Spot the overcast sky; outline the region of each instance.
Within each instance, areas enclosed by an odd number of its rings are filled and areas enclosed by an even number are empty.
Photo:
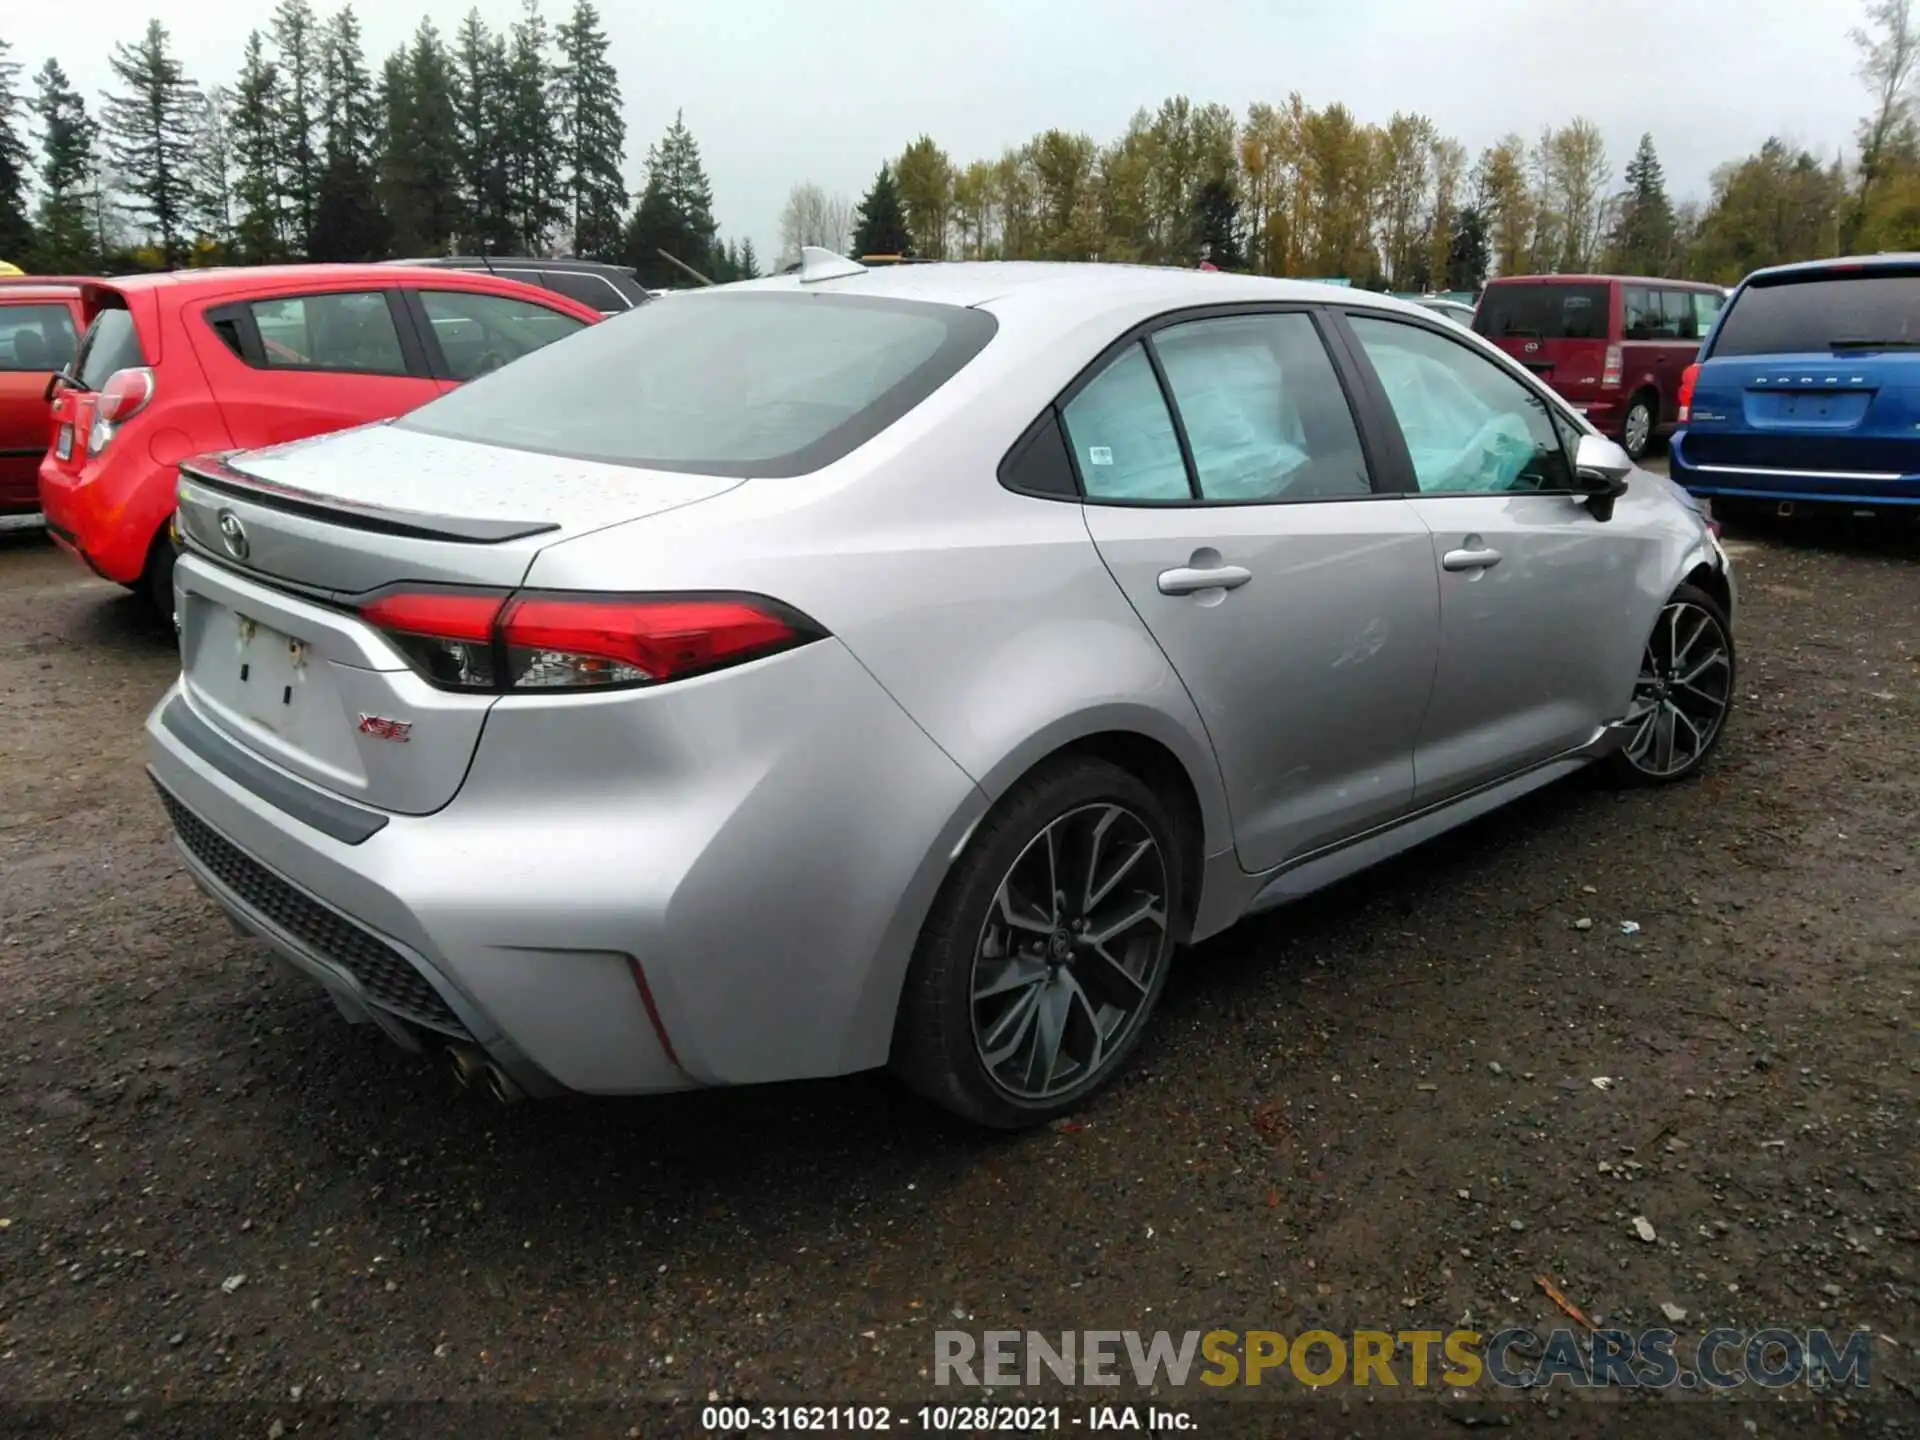
[[[880,162],[926,131],[958,162],[992,156],[1048,127],[1085,131],[1103,141],[1121,132],[1134,109],[1177,93],[1235,108],[1299,91],[1311,106],[1343,101],[1364,121],[1384,123],[1396,109],[1421,112],[1474,152],[1510,129],[1527,135],[1584,114],[1601,126],[1617,171],[1643,131],[1652,131],[1675,198],[1705,194],[1711,169],[1779,133],[1827,157],[1850,140],[1867,103],[1847,32],[1861,20],[1861,0],[1624,0],[1575,8],[1564,0],[952,0],[938,7],[872,0],[599,1],[626,103],[629,184],[639,188],[646,151],[679,109],[702,147],[723,237],[751,237],[765,257],[776,250],[779,209],[791,184],[808,178],[857,200]],[[111,78],[105,58],[112,40],[135,37],[153,15],[167,25],[188,72],[198,83],[231,83],[248,29],[268,23],[269,0],[86,0],[82,24],[66,6],[8,0],[4,33],[28,76],[54,53],[92,104]],[[428,14],[448,37],[473,0],[361,0],[370,69]],[[478,7],[491,26],[518,15],[518,0],[482,0]],[[563,19],[573,0],[545,0],[550,20]]]

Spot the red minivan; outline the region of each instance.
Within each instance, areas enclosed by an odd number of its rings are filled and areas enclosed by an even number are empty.
[[[1725,301],[1725,291],[1717,284],[1605,275],[1545,275],[1494,279],[1484,287],[1472,328],[1531,369],[1638,460],[1658,436],[1668,434],[1677,424],[1680,380]]]
[[[50,376],[68,366],[74,356],[82,323],[79,281],[64,277],[8,277],[0,280],[0,530],[34,518],[40,509],[36,471],[49,443],[50,419],[46,391]]]
[[[172,611],[173,515],[178,462],[195,454],[262,447],[400,415],[474,377],[602,319],[597,310],[553,292],[485,273],[352,264],[192,270],[90,282],[80,289],[87,329],[71,366],[51,380],[53,441],[39,467],[40,504],[54,540],[97,573],[148,596],[164,617]]]

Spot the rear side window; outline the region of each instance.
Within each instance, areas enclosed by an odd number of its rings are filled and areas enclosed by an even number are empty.
[[[638,307],[443,396],[395,422],[405,428],[493,445],[654,469],[728,476],[780,477],[807,473],[840,458],[908,413],[970,361],[990,341],[997,324],[985,310],[862,296],[764,291],[696,294]]]
[[[1659,292],[1663,320],[1661,331],[1663,338],[1693,340],[1699,338],[1692,293],[1679,290],[1664,290]]]
[[[1095,500],[1186,501],[1193,497],[1174,425],[1143,343],[1135,343],[1114,360],[1064,407],[1063,419],[1086,496]]]
[[[1605,339],[1609,337],[1611,291],[1607,285],[1533,283],[1497,285],[1488,285],[1475,314],[1473,329],[1490,338],[1573,339]]]
[[[1723,319],[1711,353],[1720,357],[1820,353],[1857,348],[1920,348],[1920,273],[1858,273],[1844,276],[1821,276],[1776,283],[1751,285],[1738,294]]]
[[[64,304],[49,303],[0,305],[0,370],[38,372],[63,370],[73,360],[77,347],[77,334],[69,311]]]
[[[1202,498],[1223,501],[1273,501],[1342,498],[1372,493],[1356,427],[1342,388],[1312,319],[1303,313],[1242,316],[1189,322],[1156,332],[1151,342],[1162,364],[1189,442]]]
[[[291,369],[398,375],[408,372],[398,333],[385,292],[373,291],[285,297],[251,302],[248,307],[260,337],[266,369]]]
[[[489,372],[586,327],[583,321],[528,300],[466,291],[422,290],[418,293],[431,330],[447,363],[448,377],[463,382]]]
[[[610,281],[601,276],[583,272],[543,271],[546,287],[556,293],[605,313],[618,313],[630,308],[629,303]]]
[[[118,371],[147,365],[133,317],[126,308],[115,306],[98,311],[83,341],[76,363],[75,375],[84,390],[95,393],[103,389],[108,379]]]

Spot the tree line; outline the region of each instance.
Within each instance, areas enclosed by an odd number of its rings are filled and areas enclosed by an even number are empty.
[[[1912,102],[1920,40],[1910,0],[1869,0],[1855,42],[1870,103],[1852,156],[1819,157],[1781,136],[1716,170],[1703,200],[1670,198],[1653,136],[1644,136],[1619,172],[1596,125],[1585,119],[1501,139],[1475,156],[1418,113],[1367,124],[1341,103],[1313,108],[1298,95],[1236,111],[1176,96],[1138,114],[1115,140],[1052,128],[997,157],[958,162],[924,134],[884,163],[857,206],[809,181],[793,187],[779,220],[785,259],[803,246],[926,257],[1128,261],[1325,277],[1396,290],[1476,290],[1488,275],[1605,270],[1731,282],[1758,266],[1839,253],[1920,247],[1920,137]],[[92,110],[51,58],[27,85],[0,38],[0,256],[45,272],[466,253],[568,255],[631,263],[652,286],[685,281],[661,250],[721,282],[760,273],[752,241],[721,241],[698,145],[680,116],[647,152],[640,195],[629,196],[619,77],[593,0],[576,0],[566,22],[551,26],[534,0],[502,31],[472,11],[448,40],[428,21],[371,72],[351,4],[323,18],[308,0],[280,0],[266,29],[249,35],[232,82],[203,87],[185,74],[159,21],[111,53],[114,86]]]
[[[647,154],[643,189],[629,197],[619,76],[593,0],[576,0],[566,22],[550,26],[537,0],[525,0],[518,21],[494,31],[472,10],[449,40],[428,19],[372,72],[351,4],[323,17],[308,0],[280,0],[266,29],[250,32],[231,82],[204,86],[186,74],[160,21],[111,51],[112,88],[92,108],[50,57],[25,85],[5,39],[0,37],[0,256],[43,274],[297,260],[344,261],[467,253],[576,256],[634,264],[650,285],[678,283],[684,275],[658,256],[663,249],[716,280],[748,278],[760,270],[751,240],[721,241],[698,145],[679,117]]]
[[[1136,113],[1124,134],[1103,144],[1082,133],[1050,129],[996,157],[957,162],[924,134],[884,165],[857,206],[809,181],[793,187],[780,220],[784,249],[810,244],[936,258],[1094,260],[1192,266],[1201,263],[1266,274],[1338,278],[1381,289],[1475,291],[1490,274],[1613,272],[1731,283],[1760,266],[1851,252],[1920,248],[1920,139],[1912,101],[1920,43],[1911,0],[1869,0],[1865,27],[1853,33],[1873,107],[1859,127],[1857,157],[1823,159],[1779,136],[1715,170],[1704,201],[1672,199],[1652,135],[1644,135],[1618,173],[1596,124],[1578,118],[1529,139],[1512,133],[1473,157],[1423,115],[1396,113],[1383,125],[1364,123],[1341,103],[1314,109],[1295,92],[1283,104],[1254,103],[1243,113],[1177,96]]]

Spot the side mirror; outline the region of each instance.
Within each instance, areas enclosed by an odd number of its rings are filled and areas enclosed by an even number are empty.
[[[1613,441],[1597,435],[1585,434],[1580,437],[1575,456],[1575,487],[1584,499],[1595,519],[1603,522],[1612,518],[1615,502],[1628,491],[1628,479],[1634,467],[1632,459],[1623,448]]]

